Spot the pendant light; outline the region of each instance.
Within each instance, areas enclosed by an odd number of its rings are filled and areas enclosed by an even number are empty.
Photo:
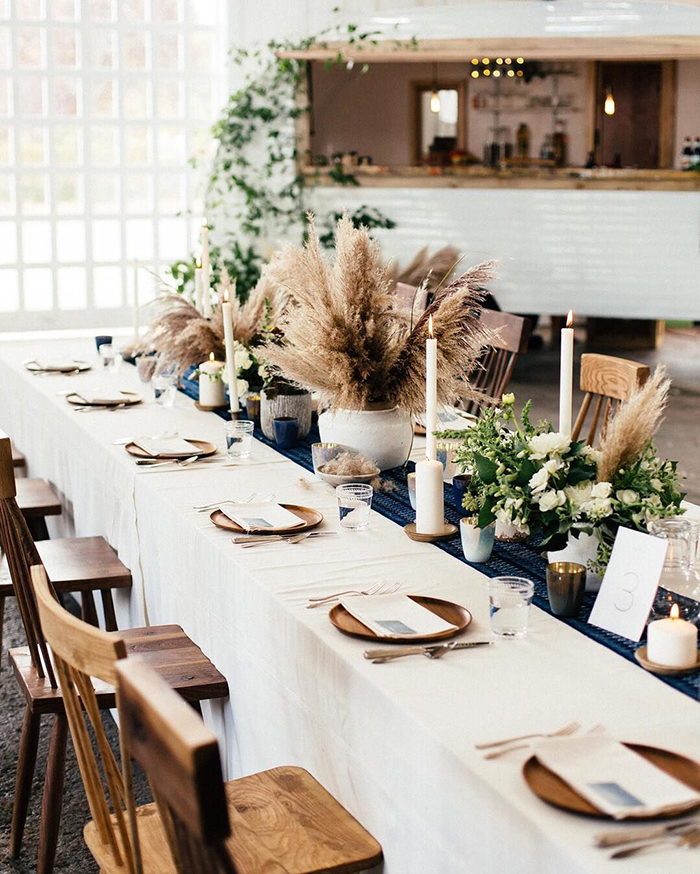
[[[439,113],[441,109],[441,103],[437,85],[437,64],[433,64],[433,82],[430,100],[430,111],[435,114]]]
[[[604,104],[604,110],[605,114],[609,116],[614,116],[616,108],[615,103],[613,96],[611,87],[607,85],[606,89],[606,96]]]

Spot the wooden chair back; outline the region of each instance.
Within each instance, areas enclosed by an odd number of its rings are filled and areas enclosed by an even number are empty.
[[[581,355],[581,365],[580,388],[585,395],[572,432],[572,439],[579,439],[590,408],[595,398],[593,416],[585,442],[592,447],[595,441],[600,423],[599,437],[603,438],[610,417],[623,401],[627,400],[637,389],[644,385],[650,375],[650,369],[647,365],[625,359],[600,354],[589,353]]]
[[[530,322],[527,318],[495,310],[482,309],[480,315],[480,322],[493,332],[494,337],[471,379],[471,385],[495,403],[499,402],[506,390],[512,375],[513,369],[518,355],[526,352],[530,333]],[[464,401],[463,409],[476,416],[485,400],[478,397]]]
[[[116,866],[131,874],[142,874],[129,758],[122,746],[122,773],[106,737],[92,680],[93,676],[112,684],[116,682],[115,666],[118,661],[126,658],[126,646],[118,634],[97,629],[74,617],[59,604],[42,566],[32,566],[31,575],[43,632],[52,652],[76,755],[92,817],[102,841],[110,850]],[[88,724],[92,727],[95,745],[91,741]],[[100,763],[106,787],[100,775]]]
[[[217,740],[198,715],[139,657],[131,657],[116,665],[120,727],[125,746],[146,771],[178,870],[184,874],[195,871],[216,874],[236,874],[224,842],[231,832]]]
[[[417,287],[400,282],[398,282],[395,288],[395,292],[399,309],[409,315],[413,325],[418,320],[427,307],[428,296],[429,292],[427,287]]]
[[[11,444],[8,436],[0,430],[0,544],[4,550],[27,639],[32,662],[40,678],[47,677],[52,687],[57,689],[57,683],[42,632],[30,574],[30,566],[42,564],[23,514],[17,504]]]

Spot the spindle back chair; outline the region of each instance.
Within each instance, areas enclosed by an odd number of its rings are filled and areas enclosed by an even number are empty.
[[[472,386],[488,398],[492,398],[494,402],[500,402],[501,397],[508,387],[518,355],[526,352],[531,328],[530,321],[524,317],[500,311],[483,309],[480,314],[480,320],[483,325],[493,332],[493,339],[484,354],[479,366],[474,372],[470,381]],[[476,416],[487,401],[480,397],[463,400],[461,407],[467,412]]]
[[[650,369],[647,365],[629,360],[596,353],[585,353],[581,357],[580,389],[585,395],[572,432],[572,439],[580,439],[584,424],[594,399],[593,416],[585,442],[593,447],[597,435],[599,440],[604,436],[609,419],[623,401],[627,400],[637,389],[642,387],[650,376]]]

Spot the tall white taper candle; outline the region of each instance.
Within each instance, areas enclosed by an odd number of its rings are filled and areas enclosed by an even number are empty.
[[[222,304],[222,311],[224,331],[227,369],[230,400],[230,409],[233,416],[237,416],[239,409],[239,405],[234,343],[233,322],[231,303],[228,300],[228,292],[224,292],[224,300]]]
[[[573,383],[574,338],[573,319],[573,314],[570,309],[567,318],[566,327],[561,330],[560,373],[559,424],[559,431],[566,436],[570,436],[572,431],[572,405]]]
[[[436,440],[434,433],[437,427],[437,341],[433,335],[433,321],[430,315],[426,343],[426,459],[416,463],[416,532],[422,534],[441,534],[444,529],[444,503],[443,470],[442,463],[436,460]]]
[[[426,455],[429,460],[436,460],[436,440],[434,432],[437,428],[437,341],[433,334],[433,322],[431,314],[428,323],[428,335],[426,342],[426,417],[425,425],[426,429]]]
[[[196,309],[202,314],[203,310],[202,274],[201,261],[197,258],[195,269],[195,293],[194,304]]]
[[[205,216],[203,219],[201,235],[202,247],[202,286],[203,304],[202,313],[205,318],[210,318],[212,314],[211,309],[210,280],[210,265],[207,220]]]

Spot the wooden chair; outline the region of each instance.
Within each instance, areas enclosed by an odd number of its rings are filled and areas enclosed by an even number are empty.
[[[26,458],[12,445],[12,457],[13,467],[21,469],[26,468]]]
[[[10,662],[26,701],[25,715],[20,742],[9,853],[16,859],[20,851],[35,767],[41,720],[44,715],[54,715],[54,720],[44,793],[39,848],[38,873],[52,871],[60,820],[67,726],[63,699],[40,627],[29,571],[31,565],[43,565],[58,594],[81,590],[84,601],[83,617],[97,625],[97,618],[92,594],[95,589],[102,593],[107,627],[117,629],[110,588],[131,586],[131,576],[107,542],[100,537],[47,541],[35,545],[15,499],[9,441],[3,434],[0,438],[0,537],[6,548],[11,583],[0,587],[0,596],[16,595],[27,639],[27,647],[10,650]],[[191,702],[228,696],[228,687],[225,679],[178,625],[132,629],[122,635],[130,652],[144,652],[167,681]],[[99,706],[115,707],[114,690],[104,690]]]
[[[488,398],[492,398],[494,402],[499,402],[509,383],[517,357],[526,352],[530,333],[530,321],[525,317],[494,310],[482,309],[479,320],[494,333],[494,339],[484,355],[479,367],[475,372],[471,384]],[[465,399],[461,407],[473,415],[477,415],[484,402],[481,398]]]
[[[610,417],[623,401],[627,400],[634,391],[644,385],[650,375],[650,369],[647,365],[625,359],[599,354],[590,353],[581,355],[580,389],[585,395],[572,432],[572,439],[579,439],[588,413],[594,398],[596,399],[592,419],[586,440],[591,447],[595,441],[600,422],[600,439],[604,434]]]

